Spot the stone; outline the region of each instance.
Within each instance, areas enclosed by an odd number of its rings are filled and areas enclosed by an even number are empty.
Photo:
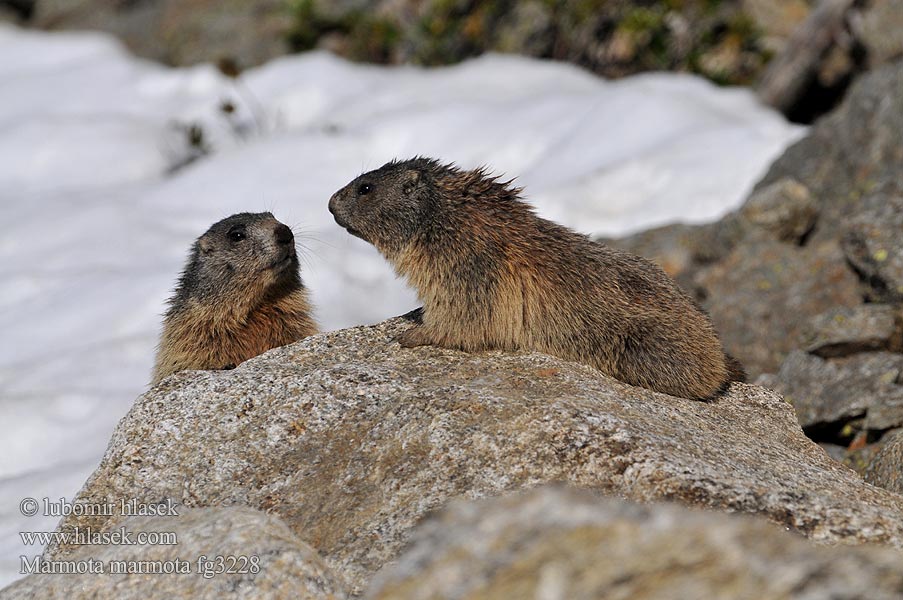
[[[898,493],[903,494],[903,431],[899,431],[890,435],[883,447],[868,467],[864,476],[866,481],[872,484]]]
[[[278,518],[247,507],[234,506],[210,508],[177,508],[178,515],[127,517],[116,524],[112,531],[137,540],[138,535],[150,536],[147,544],[93,544],[80,546],[58,562],[50,558],[38,559],[45,569],[72,568],[66,563],[90,565],[94,571],[85,573],[33,574],[15,582],[0,592],[2,600],[115,598],[119,600],[173,599],[218,600],[223,598],[260,599],[341,600],[347,598],[347,592],[340,578],[327,567],[315,551],[302,541]]]
[[[756,514],[822,543],[882,543],[903,546],[903,497],[868,485],[803,435],[792,407],[775,393],[752,385],[733,384],[725,394],[705,403],[681,399],[620,383],[591,368],[537,353],[465,353],[431,347],[404,350],[393,340],[411,325],[407,319],[395,319],[376,325],[321,334],[251,359],[232,371],[177,373],[140,397],[116,429],[101,464],[82,489],[76,501],[115,503],[124,498],[147,502],[172,501],[187,508],[243,504],[278,516],[359,592],[373,573],[398,556],[417,522],[455,497],[479,498],[559,481],[643,502],[669,500],[700,507]],[[71,515],[61,522],[61,532],[77,527],[110,528],[116,517]],[[48,548],[47,557],[63,558],[74,549],[65,546]]]
[[[837,426],[856,418],[866,416],[865,427],[875,431],[903,425],[903,387],[898,382],[903,369],[903,354],[880,352],[861,353],[844,359],[828,360],[797,350],[788,355],[771,385],[794,406],[799,422],[803,428],[823,427],[829,425]]]
[[[903,181],[899,176],[899,166],[903,160],[903,61],[884,66],[858,79],[840,106],[829,115],[816,123],[805,137],[789,148],[771,167],[756,189],[761,189],[787,177],[794,178],[809,189],[819,206],[818,226],[812,235],[812,241],[839,240],[846,232],[851,220],[864,209],[873,208],[863,206],[862,199],[878,191],[888,196],[903,191]]]
[[[16,24],[20,24],[28,20],[34,11],[34,6],[35,0],[0,0],[0,23],[6,22]]]
[[[893,305],[875,304],[864,304],[849,308],[835,308],[810,319],[803,333],[802,344],[806,351],[821,357],[830,357],[845,356],[859,352],[878,350],[889,350],[896,345],[897,321],[899,309]]]
[[[869,65],[873,68],[890,61],[895,60],[903,56],[903,0],[871,0],[861,12],[859,19],[855,20],[857,38],[864,48]]]
[[[420,526],[399,561],[378,574],[366,596],[367,600],[410,600],[426,598],[478,598],[486,600],[521,598],[553,599],[628,598],[639,600],[686,598],[752,599],[767,598],[899,598],[903,585],[903,552],[884,548],[821,548],[757,519],[685,509],[674,505],[639,505],[573,490],[544,488],[494,499],[455,503]]]
[[[151,0],[111,2],[107,0],[38,0],[31,25],[51,29],[97,29],[115,34],[141,56],[181,65],[230,57],[247,67],[285,53],[320,48],[333,49],[351,60],[432,65],[454,63],[491,50],[572,62],[606,77],[618,77],[650,70],[694,71],[722,83],[741,84],[751,82],[764,67],[770,52],[754,22],[738,1],[714,3],[707,0],[689,0],[682,2],[549,2],[545,0],[469,3],[428,0],[416,2],[407,0]]]
[[[753,18],[755,22],[765,33],[765,41],[771,51],[780,52],[785,47],[787,39],[791,36],[794,31],[805,19],[809,15],[810,9],[809,3],[804,0],[742,0],[743,9]]]
[[[903,233],[903,193],[890,195],[881,193],[877,193],[862,200],[861,209],[853,218],[842,239],[842,243],[846,258],[861,276],[867,285],[866,295],[875,302],[903,302]]]
[[[789,353],[773,381],[759,380],[779,393],[795,408],[800,425],[804,428],[842,423],[865,415],[869,403],[868,399],[847,389],[837,387],[844,379],[847,374],[843,372],[833,363],[802,351],[794,350]]]
[[[896,377],[892,383],[882,385],[881,391],[868,408],[865,426],[868,430],[880,431],[903,426],[903,369],[896,369]],[[889,371],[884,374],[883,382],[893,377],[894,371]]]
[[[741,215],[752,224],[770,233],[781,241],[799,243],[815,224],[818,214],[818,206],[807,188],[792,178],[785,178],[760,189],[751,195],[741,209]]]

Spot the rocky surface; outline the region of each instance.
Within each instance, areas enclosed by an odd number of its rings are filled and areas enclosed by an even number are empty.
[[[866,481],[875,485],[903,494],[903,431],[898,431],[888,437],[883,447],[871,463],[865,474]]]
[[[794,179],[787,178],[775,182],[752,195],[740,210],[740,214],[753,230],[760,229],[783,242],[801,243],[806,235],[812,230],[818,215],[818,205],[807,188]]]
[[[784,362],[777,376],[763,381],[784,396],[795,407],[799,421],[803,428],[822,427],[845,423],[857,417],[864,417],[866,429],[883,430],[903,426],[903,358],[903,354],[880,352],[869,352],[831,361],[800,351],[792,351]]]
[[[895,306],[883,304],[864,304],[849,308],[835,308],[810,319],[803,334],[803,344],[806,351],[821,357],[840,357],[866,351],[887,350],[899,351],[901,346],[899,325],[900,313]]]
[[[607,598],[658,599],[687,598],[751,599],[768,598],[850,598],[893,599],[903,595],[903,554],[896,550],[817,548],[798,537],[757,520],[695,511],[664,505],[640,506],[610,499],[604,500],[572,490],[543,488],[524,494],[474,502],[457,502],[419,527],[409,548],[395,564],[380,573],[366,597],[371,600],[400,600],[426,598],[473,598],[505,600],[515,598],[574,599]]]
[[[862,199],[861,205],[844,232],[842,242],[847,260],[867,284],[866,294],[869,299],[878,302],[903,302],[903,216],[903,194],[898,190],[872,193]],[[894,185],[901,185],[895,180]]]
[[[704,290],[704,302],[728,351],[741,361],[751,375],[775,371],[789,352],[798,347],[807,326],[806,315],[818,315],[836,307],[853,307],[862,302],[857,277],[847,266],[838,244],[831,240],[814,242],[803,247],[772,240],[751,238],[740,243],[725,258],[705,268],[694,279],[695,285]]]
[[[228,372],[185,372],[172,377],[140,398],[117,428],[102,463],[80,492],[79,501],[116,502],[123,497],[156,502],[168,499],[192,507],[243,504],[275,514],[360,590],[374,571],[396,557],[419,518],[457,496],[473,498],[559,481],[640,501],[669,499],[696,506],[758,514],[820,542],[903,544],[903,498],[868,485],[803,435],[791,406],[775,393],[753,386],[735,383],[726,395],[710,402],[696,402],[663,395],[617,382],[592,369],[539,354],[468,354],[429,347],[406,350],[393,341],[410,323],[397,318],[382,324],[323,334],[255,358]],[[112,526],[114,518],[80,516],[65,518],[61,528]],[[65,557],[71,548],[51,548],[48,556]]]
[[[138,540],[137,536],[158,533],[158,538],[147,538],[148,544],[81,545],[58,562],[47,558],[38,569],[58,569],[52,574],[32,574],[0,591],[2,600],[31,599],[64,599],[115,598],[119,600],[171,599],[218,600],[222,598],[257,599],[342,600],[348,596],[341,579],[329,569],[315,551],[297,537],[279,518],[245,507],[203,508],[176,508],[177,516],[161,506],[164,516],[132,516],[119,521],[111,531],[123,534],[123,541]],[[90,565],[88,573],[75,571],[79,564]]]

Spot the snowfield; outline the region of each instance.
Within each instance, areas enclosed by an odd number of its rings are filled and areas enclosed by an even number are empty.
[[[303,254],[302,269],[324,330],[376,322],[416,307],[417,299],[370,246],[339,229],[326,209],[330,194],[356,176],[393,158],[424,154],[516,178],[540,214],[589,234],[620,234],[677,220],[692,222],[712,220],[738,205],[770,162],[803,132],[759,104],[748,90],[718,88],[694,76],[655,74],[609,82],[567,65],[496,54],[444,69],[391,68],[355,65],[321,52],[280,59],[230,81],[210,65],[174,70],[131,57],[114,39],[100,34],[36,33],[0,25],[0,299],[0,587],[19,576],[19,555],[33,556],[40,548],[23,545],[19,531],[53,531],[58,517],[23,517],[18,504],[25,498],[71,499],[101,458],[112,429],[147,385],[163,307],[193,240],[212,223],[234,212],[268,210],[295,229]]]

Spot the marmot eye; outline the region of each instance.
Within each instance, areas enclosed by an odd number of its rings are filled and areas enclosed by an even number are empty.
[[[373,189],[373,185],[365,183],[359,186],[357,191],[359,196],[360,195],[366,195],[370,193]]]
[[[243,226],[236,225],[229,230],[227,234],[228,239],[233,242],[238,242],[246,238],[246,232]]]

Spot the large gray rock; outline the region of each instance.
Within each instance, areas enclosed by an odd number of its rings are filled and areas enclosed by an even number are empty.
[[[852,308],[834,308],[809,320],[804,331],[802,340],[806,351],[822,357],[832,357],[847,356],[859,352],[882,350],[899,350],[900,341],[898,322],[902,313],[897,306],[882,304],[863,304]]]
[[[692,505],[757,514],[821,542],[903,544],[903,497],[869,486],[804,436],[791,406],[775,393],[753,386],[735,383],[726,395],[705,403],[666,396],[615,381],[592,369],[540,354],[464,353],[429,347],[406,350],[393,341],[410,323],[399,318],[381,324],[319,335],[257,357],[228,372],[182,372],[140,397],[114,433],[106,455],[79,495],[81,501],[116,502],[123,497],[158,502],[167,498],[188,506],[249,505],[279,516],[354,585],[362,587],[372,573],[397,556],[415,524],[428,512],[459,496],[475,498],[558,481],[643,501],[669,499]],[[63,532],[79,527],[109,528],[116,519],[99,516],[73,516],[62,521]],[[64,557],[71,548],[51,548],[47,556]]]
[[[828,360],[800,351],[794,351],[788,355],[776,377],[767,381],[770,387],[782,394],[795,407],[799,423],[805,428],[833,425],[838,427],[857,417],[865,417],[865,428],[873,430],[884,430],[903,425],[903,387],[900,382],[903,371],[903,354],[880,352],[861,353],[847,358]]]
[[[852,220],[843,238],[842,242],[847,259],[867,283],[867,294],[871,299],[881,302],[903,302],[903,191],[889,194],[877,193],[862,200],[860,209]]]
[[[787,177],[794,178],[807,187],[819,205],[819,221],[812,240],[839,240],[846,231],[850,221],[864,209],[863,198],[877,191],[890,195],[903,190],[903,181],[899,176],[899,166],[903,157],[903,61],[898,60],[864,76],[857,81],[840,107],[814,125],[808,135],[792,146],[773,164],[756,189],[762,188]]]
[[[128,517],[115,524],[115,533],[123,532],[122,541],[140,541],[139,535],[157,534],[144,545],[81,545],[59,560],[37,558],[27,567],[37,572],[0,591],[2,600],[49,599],[74,600],[98,598],[124,600],[171,599],[211,600],[230,599],[260,599],[341,600],[348,596],[341,579],[329,569],[315,551],[297,537],[280,519],[249,508],[236,506],[224,508],[176,508],[177,516],[164,511],[165,516]],[[78,565],[86,565],[90,572],[77,572]]]
[[[542,488],[525,494],[475,502],[457,502],[416,529],[411,546],[396,563],[377,575],[366,597],[370,600],[459,599],[507,600],[517,598],[565,599],[628,598],[638,600],[686,598],[751,599],[770,598],[801,599],[827,598],[898,599],[903,591],[903,552],[887,549],[846,549],[814,547],[803,539],[756,520],[661,505],[641,506],[611,499],[604,500],[577,491]]]

